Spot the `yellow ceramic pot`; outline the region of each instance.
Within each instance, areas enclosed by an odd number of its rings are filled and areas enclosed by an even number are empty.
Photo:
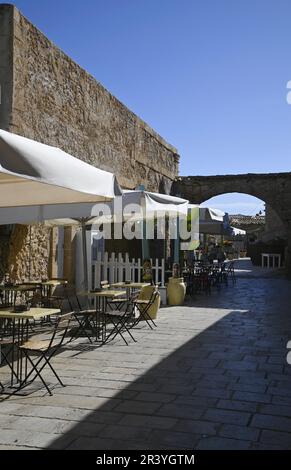
[[[167,288],[167,292],[168,304],[171,305],[182,305],[184,302],[185,295],[186,291],[186,286],[184,282],[184,278],[183,277],[177,278],[170,277],[168,283]]]

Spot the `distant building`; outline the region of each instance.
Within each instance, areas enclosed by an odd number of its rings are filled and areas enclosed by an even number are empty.
[[[253,216],[238,214],[234,215],[229,215],[230,225],[234,227],[242,229],[246,231],[248,240],[252,241],[261,237],[265,230],[265,226],[266,222],[264,215],[257,215]]]

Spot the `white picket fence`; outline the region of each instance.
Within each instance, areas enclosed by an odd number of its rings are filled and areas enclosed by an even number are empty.
[[[109,256],[107,252],[105,252],[102,257],[102,253],[97,253],[97,260],[92,262],[91,267],[91,271],[89,274],[89,285],[92,289],[100,287],[100,282],[107,279],[109,283],[121,282],[129,280],[133,282],[142,282],[142,262],[140,258],[136,259],[134,258],[130,260],[127,253],[123,256],[120,252],[117,256],[114,252]],[[157,259],[153,260],[151,259],[152,266],[153,280],[156,283],[160,283],[161,286],[164,286],[165,280],[165,264],[164,259]]]

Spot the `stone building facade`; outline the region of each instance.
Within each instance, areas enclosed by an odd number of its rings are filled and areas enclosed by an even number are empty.
[[[274,211],[270,205],[266,204],[266,223],[265,232],[263,235],[263,240],[267,242],[267,241],[279,239],[283,240],[287,239],[287,232],[285,224],[283,224],[282,220],[278,217],[277,213]]]
[[[0,4],[0,81],[1,87],[0,128],[55,146],[99,168],[116,173],[122,187],[132,189],[143,183],[146,189],[154,191],[169,192],[172,182],[178,174],[179,157],[176,149],[169,144],[90,75],[57,47],[34,26],[12,5]],[[28,242],[33,244],[34,259],[30,264],[30,278],[46,277],[49,269],[51,275],[56,275],[55,257],[55,232],[49,238],[47,229],[43,227],[33,227],[28,230],[15,225],[12,232],[13,249],[3,251],[7,254],[0,267],[0,273],[13,266],[12,276],[15,280],[27,278],[27,248]],[[72,271],[72,263],[71,248],[73,235],[70,229],[65,229],[65,269],[67,277]]]

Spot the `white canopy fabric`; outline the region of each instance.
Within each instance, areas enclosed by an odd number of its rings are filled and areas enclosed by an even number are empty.
[[[70,155],[58,148],[46,145],[0,129],[0,207],[9,207],[69,203],[92,202],[110,200],[116,195],[122,193],[114,174],[96,168]]]
[[[132,218],[135,205],[137,210],[133,218],[141,219],[148,218],[152,218],[153,216],[166,213],[169,217],[181,214],[187,216],[188,207],[189,201],[178,197],[157,193],[150,192],[143,190],[125,190],[122,197],[123,215],[124,220]]]
[[[222,211],[217,209],[207,208],[199,208],[199,232],[201,233],[213,235],[225,235],[230,234],[231,229],[228,220],[228,214]]]
[[[116,196],[120,196],[122,193],[115,176],[111,173],[98,169],[66,153],[58,148],[52,147],[0,129],[0,224],[7,224],[41,222],[47,219],[57,219],[61,217],[83,218],[91,214],[92,209],[92,203],[103,201],[110,201]],[[84,273],[84,288],[88,288],[87,259],[84,220],[82,220]]]
[[[47,205],[42,206],[38,205],[28,207],[6,208],[0,208],[0,224],[24,223],[23,224],[44,222],[48,225],[78,225],[81,219],[86,219],[86,224],[91,225],[99,223],[110,223],[116,220],[116,216],[123,214],[123,221],[130,219],[140,220],[164,213],[170,216],[181,214],[187,215],[188,201],[184,199],[157,193],[137,190],[138,191],[125,190],[120,198],[118,193],[113,201],[109,202],[92,204],[91,203],[69,204]]]
[[[224,217],[226,213],[218,209],[208,208],[204,207],[200,207],[199,210],[199,217],[201,222],[210,222],[214,221],[223,222],[224,218]]]
[[[100,213],[101,204],[100,202],[96,204],[86,203],[61,204],[25,206],[0,208],[0,224],[12,224],[16,223],[21,224],[27,224],[44,223],[49,226],[64,225],[77,225],[80,223],[80,219],[86,219],[86,222],[91,223],[96,218],[101,222]],[[111,222],[111,217],[107,218],[104,217],[104,221]]]
[[[208,208],[199,208],[199,229],[201,233],[221,235],[235,236],[240,235],[245,235],[247,231],[230,226],[228,214],[218,209]]]

